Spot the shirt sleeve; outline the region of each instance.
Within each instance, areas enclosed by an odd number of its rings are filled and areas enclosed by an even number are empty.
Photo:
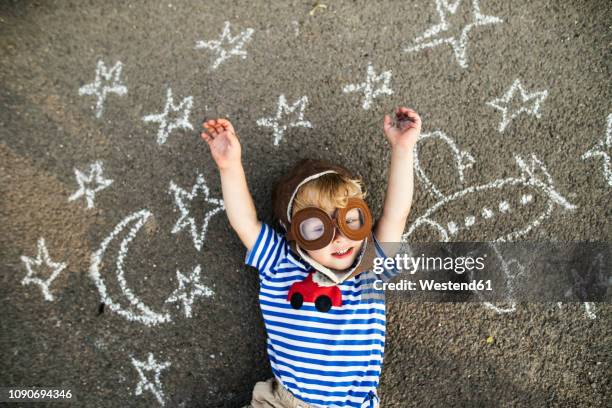
[[[276,271],[277,265],[287,258],[290,249],[287,240],[279,233],[267,224],[262,222],[262,226],[255,243],[251,250],[247,250],[245,257],[245,263],[250,266],[254,267],[259,270],[260,279],[272,277]]]
[[[382,267],[384,271],[377,275],[378,279],[384,282],[386,282],[390,280],[394,277],[401,273],[402,271],[396,268],[395,265],[391,268],[387,268],[383,263]],[[379,242],[373,234],[373,239],[375,247],[376,256],[382,258],[388,258]]]

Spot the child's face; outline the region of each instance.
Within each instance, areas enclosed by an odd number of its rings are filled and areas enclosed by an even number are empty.
[[[321,264],[329,268],[340,270],[348,269],[353,263],[359,253],[364,240],[355,241],[351,240],[342,234],[336,226],[335,235],[331,243],[325,247],[317,250],[308,250],[306,251],[308,255]],[[327,211],[331,218],[335,215],[335,211]]]

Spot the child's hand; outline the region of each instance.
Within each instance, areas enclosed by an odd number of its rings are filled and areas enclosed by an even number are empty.
[[[393,123],[389,115],[385,115],[383,130],[393,149],[394,148],[413,148],[421,132],[421,119],[417,112],[411,109],[403,107],[399,107],[396,112],[396,123]]]
[[[208,120],[201,125],[207,130],[201,133],[201,138],[207,142],[214,160],[220,169],[228,168],[234,164],[240,163],[241,157],[241,148],[240,143],[232,125],[228,120],[224,119]]]

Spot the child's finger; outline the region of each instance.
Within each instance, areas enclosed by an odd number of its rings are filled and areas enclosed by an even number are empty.
[[[208,128],[208,130],[210,134],[213,138],[217,136],[219,132],[216,127],[217,126],[211,125]]]
[[[414,110],[409,108],[403,108],[403,111],[409,115],[409,116],[414,117],[419,117],[418,113]]]
[[[212,127],[218,132],[221,132],[223,129],[222,125],[220,124],[219,119],[217,119],[212,121],[211,126]]]
[[[421,123],[421,119],[419,115],[414,111],[407,111],[409,112],[405,113],[406,115],[409,119],[411,121],[414,123],[419,124]]]
[[[217,134],[220,134],[226,131],[225,130],[222,126],[216,126],[216,130]]]
[[[398,110],[402,113],[410,117],[418,116],[417,112],[412,109],[404,107],[402,107]]]
[[[234,133],[235,133],[233,126],[229,120],[225,119],[221,118],[223,119],[219,119],[219,123],[226,129]]]
[[[212,138],[208,133],[204,132],[202,132],[201,135],[200,135],[203,140],[209,144],[211,143],[213,139]]]
[[[223,130],[226,131],[226,134],[231,141],[234,142],[238,142],[239,138],[234,129],[233,126],[229,120],[223,118],[218,120],[218,121],[222,127]]]
[[[213,127],[214,121],[212,120],[210,120],[202,124],[202,125],[209,133],[215,130],[214,125]]]
[[[230,127],[232,126],[228,119],[223,118],[219,118],[221,119],[218,119],[218,123],[223,126],[226,127]]]
[[[384,118],[383,123],[383,127],[384,131],[386,131],[390,129],[393,125],[391,119],[389,115],[385,115]]]

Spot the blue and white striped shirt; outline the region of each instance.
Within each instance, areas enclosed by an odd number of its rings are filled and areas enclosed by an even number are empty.
[[[259,270],[260,286],[259,299],[267,335],[267,349],[273,373],[282,385],[304,402],[319,407],[378,407],[377,389],[384,355],[385,335],[385,308],[384,291],[374,289],[373,282],[377,279],[386,281],[398,274],[397,270],[386,270],[378,276],[371,271],[363,272],[339,284],[342,295],[342,307],[333,306],[328,312],[319,312],[312,302],[305,302],[300,309],[294,309],[287,298],[288,292],[292,284],[304,280],[313,269],[292,251],[287,240],[267,224],[263,224],[253,248],[246,253],[245,263]],[[374,239],[377,256],[385,256],[378,242]],[[365,292],[376,292],[377,297]]]

